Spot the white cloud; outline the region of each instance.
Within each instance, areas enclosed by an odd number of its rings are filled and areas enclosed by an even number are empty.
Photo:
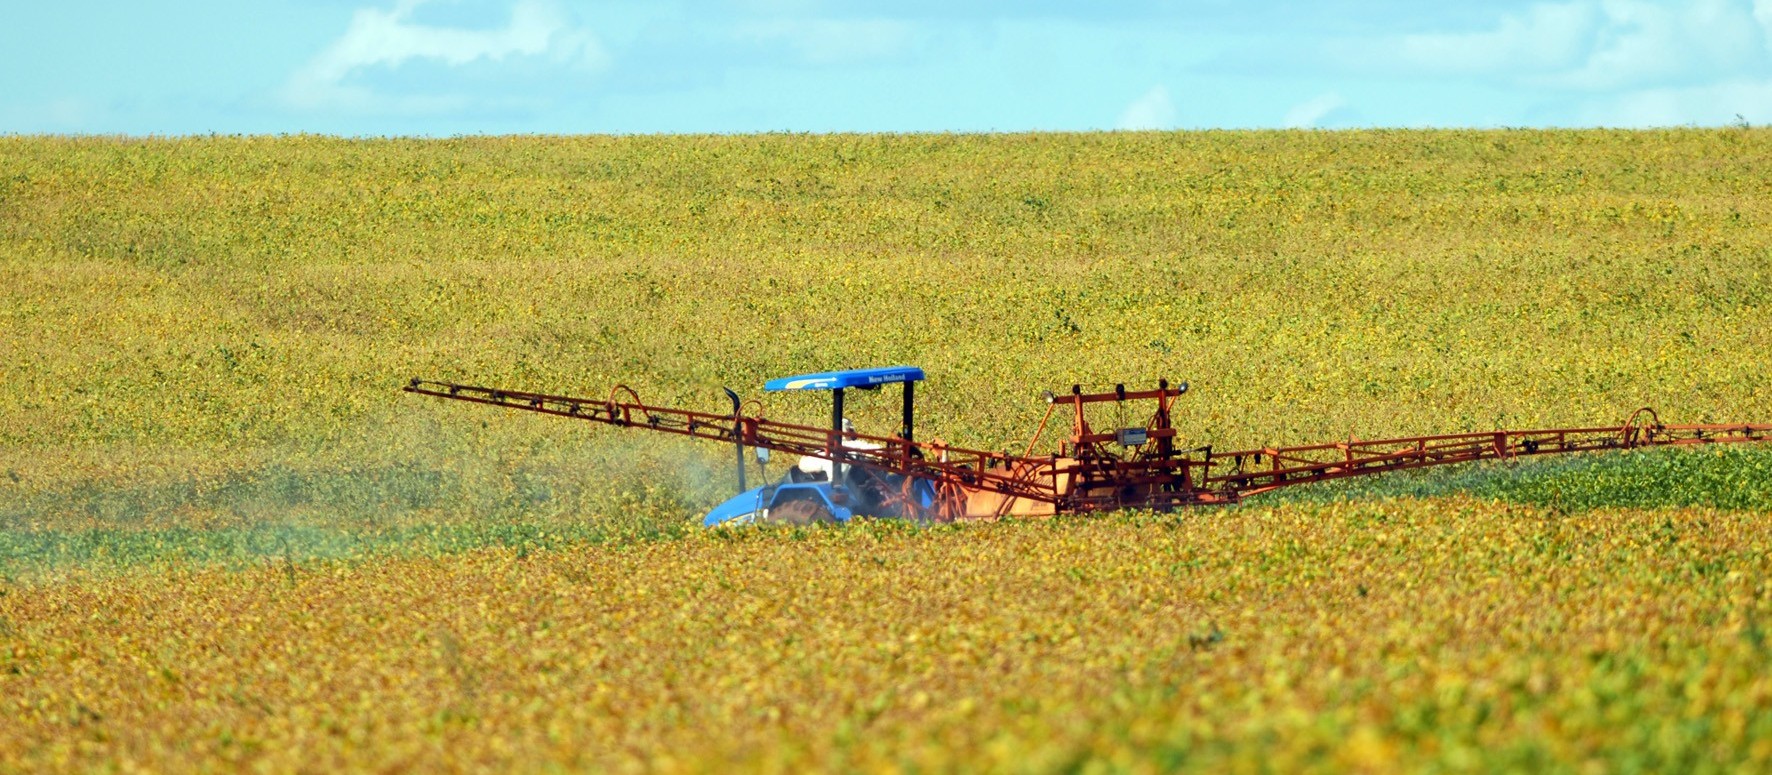
[[[1369,40],[1348,46],[1347,55],[1358,57],[1374,56],[1374,52],[1395,51],[1394,56],[1410,67],[1434,72],[1479,73],[1500,70],[1543,70],[1570,66],[1579,62],[1593,33],[1598,13],[1591,2],[1576,2],[1558,5],[1536,5],[1522,15],[1503,15],[1495,29],[1481,32],[1406,35],[1392,45],[1372,45]],[[1378,57],[1387,59],[1390,55],[1378,53]]]
[[[1346,39],[1325,47],[1329,62],[1348,74],[1452,84],[1451,78],[1492,93],[1535,95],[1540,116],[1555,123],[1642,126],[1733,123],[1737,114],[1757,124],[1772,104],[1772,0],[1565,0],[1540,3],[1518,12],[1501,14],[1487,29]],[[1287,123],[1309,116],[1314,100],[1292,108]]]
[[[1746,0],[1704,0],[1667,6],[1636,0],[1603,0],[1600,4],[1602,22],[1595,31],[1596,42],[1583,63],[1574,69],[1549,75],[1548,85],[1594,90],[1629,88],[1651,88],[1739,75],[1757,70],[1767,62],[1766,36],[1754,18],[1755,8]]]
[[[1151,89],[1128,105],[1121,115],[1117,125],[1121,130],[1148,130],[1173,128],[1177,122],[1177,111],[1166,88],[1160,85]]]
[[[882,19],[828,20],[782,20],[744,24],[736,29],[738,39],[790,47],[805,61],[815,64],[837,64],[867,61],[891,56],[907,50],[914,40],[915,27],[908,22]]]
[[[355,12],[344,34],[293,75],[282,90],[286,103],[301,109],[335,108],[413,113],[450,112],[471,106],[476,100],[456,93],[383,95],[356,81],[366,72],[396,68],[411,61],[429,61],[457,68],[480,63],[499,63],[518,58],[544,58],[556,66],[595,71],[607,65],[607,55],[590,30],[574,26],[560,8],[547,0],[516,0],[507,25],[496,29],[467,29],[432,26],[413,21],[414,13],[429,0],[398,0],[391,9],[363,8]]]
[[[1346,101],[1338,93],[1330,92],[1312,98],[1291,108],[1284,117],[1285,128],[1309,128],[1319,126],[1321,122],[1346,105]]]
[[[1660,88],[1765,74],[1772,59],[1772,0],[1694,0],[1690,3],[1643,0],[1570,0],[1536,5],[1522,13],[1503,15],[1492,29],[1473,32],[1414,34],[1391,38],[1346,41],[1330,48],[1331,56],[1345,66],[1360,70],[1401,71],[1409,75],[1457,75],[1499,78],[1520,86],[1592,91]]]
[[[1692,124],[1707,125],[1727,125],[1742,120],[1758,125],[1772,124],[1772,81],[1739,81],[1728,83],[1680,88],[1650,89],[1591,99],[1582,105],[1578,119],[1582,124],[1625,127],[1660,127]]]
[[[61,97],[42,102],[8,105],[0,100],[0,126],[6,127],[8,131],[41,132],[78,132],[101,131],[112,118],[105,106],[80,97]]]

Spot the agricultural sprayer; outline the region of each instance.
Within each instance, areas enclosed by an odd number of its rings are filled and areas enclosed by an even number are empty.
[[[618,384],[603,401],[413,379],[404,389],[408,392],[735,444],[740,494],[714,508],[703,521],[707,526],[771,522],[845,522],[856,517],[900,518],[937,522],[1078,513],[1135,508],[1166,510],[1185,506],[1227,504],[1282,487],[1442,465],[1540,455],[1666,446],[1772,441],[1772,424],[1665,425],[1649,407],[1635,411],[1620,426],[1492,431],[1215,452],[1211,445],[1179,449],[1170,417],[1174,403],[1189,387],[1160,380],[1153,389],[1135,390],[1118,384],[1111,391],[1046,393],[1047,412],[1022,455],[968,449],[914,437],[915,384],[925,378],[919,367],[893,367],[807,374],[767,381],[766,391],[830,391],[830,427],[817,427],[767,420],[758,402],[745,403],[729,388],[730,415],[646,405],[631,388]],[[894,435],[857,434],[844,412],[846,390],[877,390],[896,383],[902,390],[902,423]],[[1091,426],[1087,410],[1095,405],[1140,403],[1153,409],[1145,423],[1104,429]],[[774,452],[798,456],[798,462],[776,481],[750,489],[745,482],[747,448],[755,450],[760,465]],[[1070,422],[1070,436],[1048,455],[1033,454],[1055,414]]]

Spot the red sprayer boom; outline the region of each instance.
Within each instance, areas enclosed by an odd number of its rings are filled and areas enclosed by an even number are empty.
[[[747,414],[734,393],[730,415],[644,405],[632,389],[617,385],[603,401],[413,379],[405,391],[618,426],[647,429],[830,461],[830,472],[867,471],[876,489],[903,491],[880,493],[881,515],[927,518],[942,521],[1139,508],[1160,509],[1226,503],[1287,486],[1442,465],[1550,454],[1663,446],[1758,442],[1772,439],[1772,424],[1665,425],[1650,408],[1638,409],[1620,426],[1493,431],[1216,452],[1209,446],[1179,449],[1171,419],[1173,404],[1188,388],[1159,381],[1153,390],[1129,390],[1122,384],[1107,392],[1086,393],[1077,385],[1065,394],[1047,394],[1048,411],[1023,455],[988,452],[911,439],[911,381],[923,378],[920,370],[897,367],[915,376],[905,378],[905,423],[896,436],[856,434],[842,423],[842,388],[835,389],[832,427],[822,428],[767,420],[754,400]],[[1103,430],[1091,426],[1085,409],[1097,404],[1129,405],[1145,401],[1153,410],[1142,424]],[[1048,423],[1060,411],[1071,421],[1071,437],[1046,456],[1033,454]],[[934,497],[915,498],[911,495],[914,482],[926,482]],[[873,372],[834,372],[806,377],[849,377]],[[879,386],[826,381],[832,384],[871,389]]]

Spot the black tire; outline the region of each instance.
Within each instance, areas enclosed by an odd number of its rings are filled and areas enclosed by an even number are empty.
[[[821,500],[811,497],[800,497],[776,503],[769,508],[765,522],[773,524],[783,524],[801,526],[813,524],[829,524],[835,522],[835,518]]]

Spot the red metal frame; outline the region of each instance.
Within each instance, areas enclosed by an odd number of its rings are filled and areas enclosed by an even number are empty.
[[[933,518],[944,520],[1000,517],[1009,514],[1081,513],[1126,508],[1170,509],[1185,506],[1229,503],[1287,486],[1442,465],[1526,456],[1643,447],[1772,441],[1772,424],[1665,425],[1645,406],[1619,426],[1498,431],[1341,442],[1214,453],[1210,446],[1177,451],[1170,413],[1175,400],[1187,390],[1161,381],[1155,390],[1129,391],[1121,384],[1111,392],[1085,393],[1076,385],[1068,395],[1048,395],[1048,411],[1022,456],[766,420],[754,401],[755,414],[719,414],[645,405],[631,388],[618,384],[603,401],[412,379],[406,392],[770,449],[934,482],[939,496]],[[1092,404],[1155,401],[1155,409],[1143,426],[1100,433],[1090,425],[1084,409]],[[1058,408],[1069,407],[1073,432],[1055,453],[1043,457],[1031,454]],[[859,441],[878,446],[872,449],[843,445]]]

